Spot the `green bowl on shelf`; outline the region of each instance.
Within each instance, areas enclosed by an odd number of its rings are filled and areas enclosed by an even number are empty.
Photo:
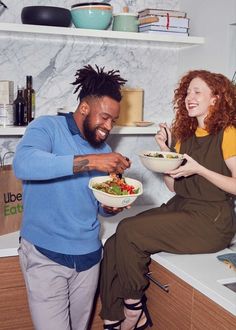
[[[89,29],[106,30],[110,26],[112,19],[112,8],[110,5],[93,3],[89,4],[90,3],[86,4],[87,5],[81,4],[75,5],[71,7],[71,11],[72,21],[74,25],[76,28]]]

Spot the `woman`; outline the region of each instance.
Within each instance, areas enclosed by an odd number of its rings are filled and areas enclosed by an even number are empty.
[[[119,224],[116,233],[105,243],[101,277],[101,295],[102,307],[101,316],[104,320],[104,329],[140,330],[152,325],[147,311],[144,292],[148,285],[148,281],[145,276],[148,272],[148,265],[150,261],[150,255],[162,251],[181,254],[211,253],[224,249],[229,245],[236,231],[236,221],[234,211],[234,195],[236,195],[236,91],[235,87],[225,76],[202,70],[195,70],[188,73],[181,79],[179,85],[174,94],[174,106],[177,113],[171,130],[164,124],[160,124],[160,129],[155,138],[162,152],[171,150],[166,145],[167,137],[176,151],[184,155],[185,163],[177,169],[165,174],[164,179],[167,186],[170,190],[176,193],[174,197],[161,206],[144,212],[136,216],[124,220]]]

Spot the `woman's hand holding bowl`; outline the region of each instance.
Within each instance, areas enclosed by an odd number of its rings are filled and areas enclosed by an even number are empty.
[[[183,157],[186,161],[184,165],[179,166],[177,169],[167,172],[169,173],[164,173],[169,175],[173,178],[188,177],[195,174],[200,174],[201,170],[203,167],[196,161],[188,155],[184,153]]]

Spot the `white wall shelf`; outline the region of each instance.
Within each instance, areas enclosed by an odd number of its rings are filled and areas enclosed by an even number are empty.
[[[0,35],[8,34],[12,32],[14,37],[17,37],[16,33],[20,35],[25,35],[28,37],[35,35],[37,35],[41,37],[46,36],[60,37],[83,38],[83,37],[90,38],[117,39],[141,41],[148,41],[160,43],[168,43],[169,46],[173,46],[177,47],[194,45],[203,44],[205,41],[203,37],[183,36],[176,34],[159,33],[153,34],[144,33],[124,32],[115,31],[107,30],[102,30],[82,29],[71,27],[68,28],[60,27],[43,26],[11,23],[0,23]]]
[[[7,126],[5,127],[0,127],[0,136],[22,136],[24,133],[26,128],[24,127]]]
[[[128,135],[152,135],[156,134],[158,128],[154,125],[146,127],[126,126],[116,126],[112,128],[111,134]],[[7,126],[5,127],[0,127],[0,136],[21,136],[24,134],[26,127]]]
[[[37,39],[37,38],[49,40],[68,40],[74,40],[82,38],[98,38],[110,40],[145,42],[152,42],[158,44],[158,46],[179,47],[183,47],[204,44],[205,40],[201,37],[183,36],[175,34],[167,34],[162,33],[150,34],[144,33],[122,32],[107,30],[78,29],[73,27],[69,28],[45,26],[10,23],[0,23],[0,38],[3,37],[21,38],[23,37]],[[111,134],[132,135],[154,135],[158,129],[153,124],[152,126],[146,127],[117,126],[112,129]],[[0,127],[0,136],[22,136],[25,131],[25,127],[12,127],[8,126],[6,127]]]

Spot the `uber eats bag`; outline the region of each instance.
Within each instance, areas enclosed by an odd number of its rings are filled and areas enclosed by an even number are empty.
[[[20,227],[22,214],[23,210],[22,201],[22,185],[21,180],[17,179],[14,174],[12,167],[12,165],[4,165],[4,160],[5,154],[2,161],[0,165],[0,235],[2,235],[13,232],[18,231]]]

